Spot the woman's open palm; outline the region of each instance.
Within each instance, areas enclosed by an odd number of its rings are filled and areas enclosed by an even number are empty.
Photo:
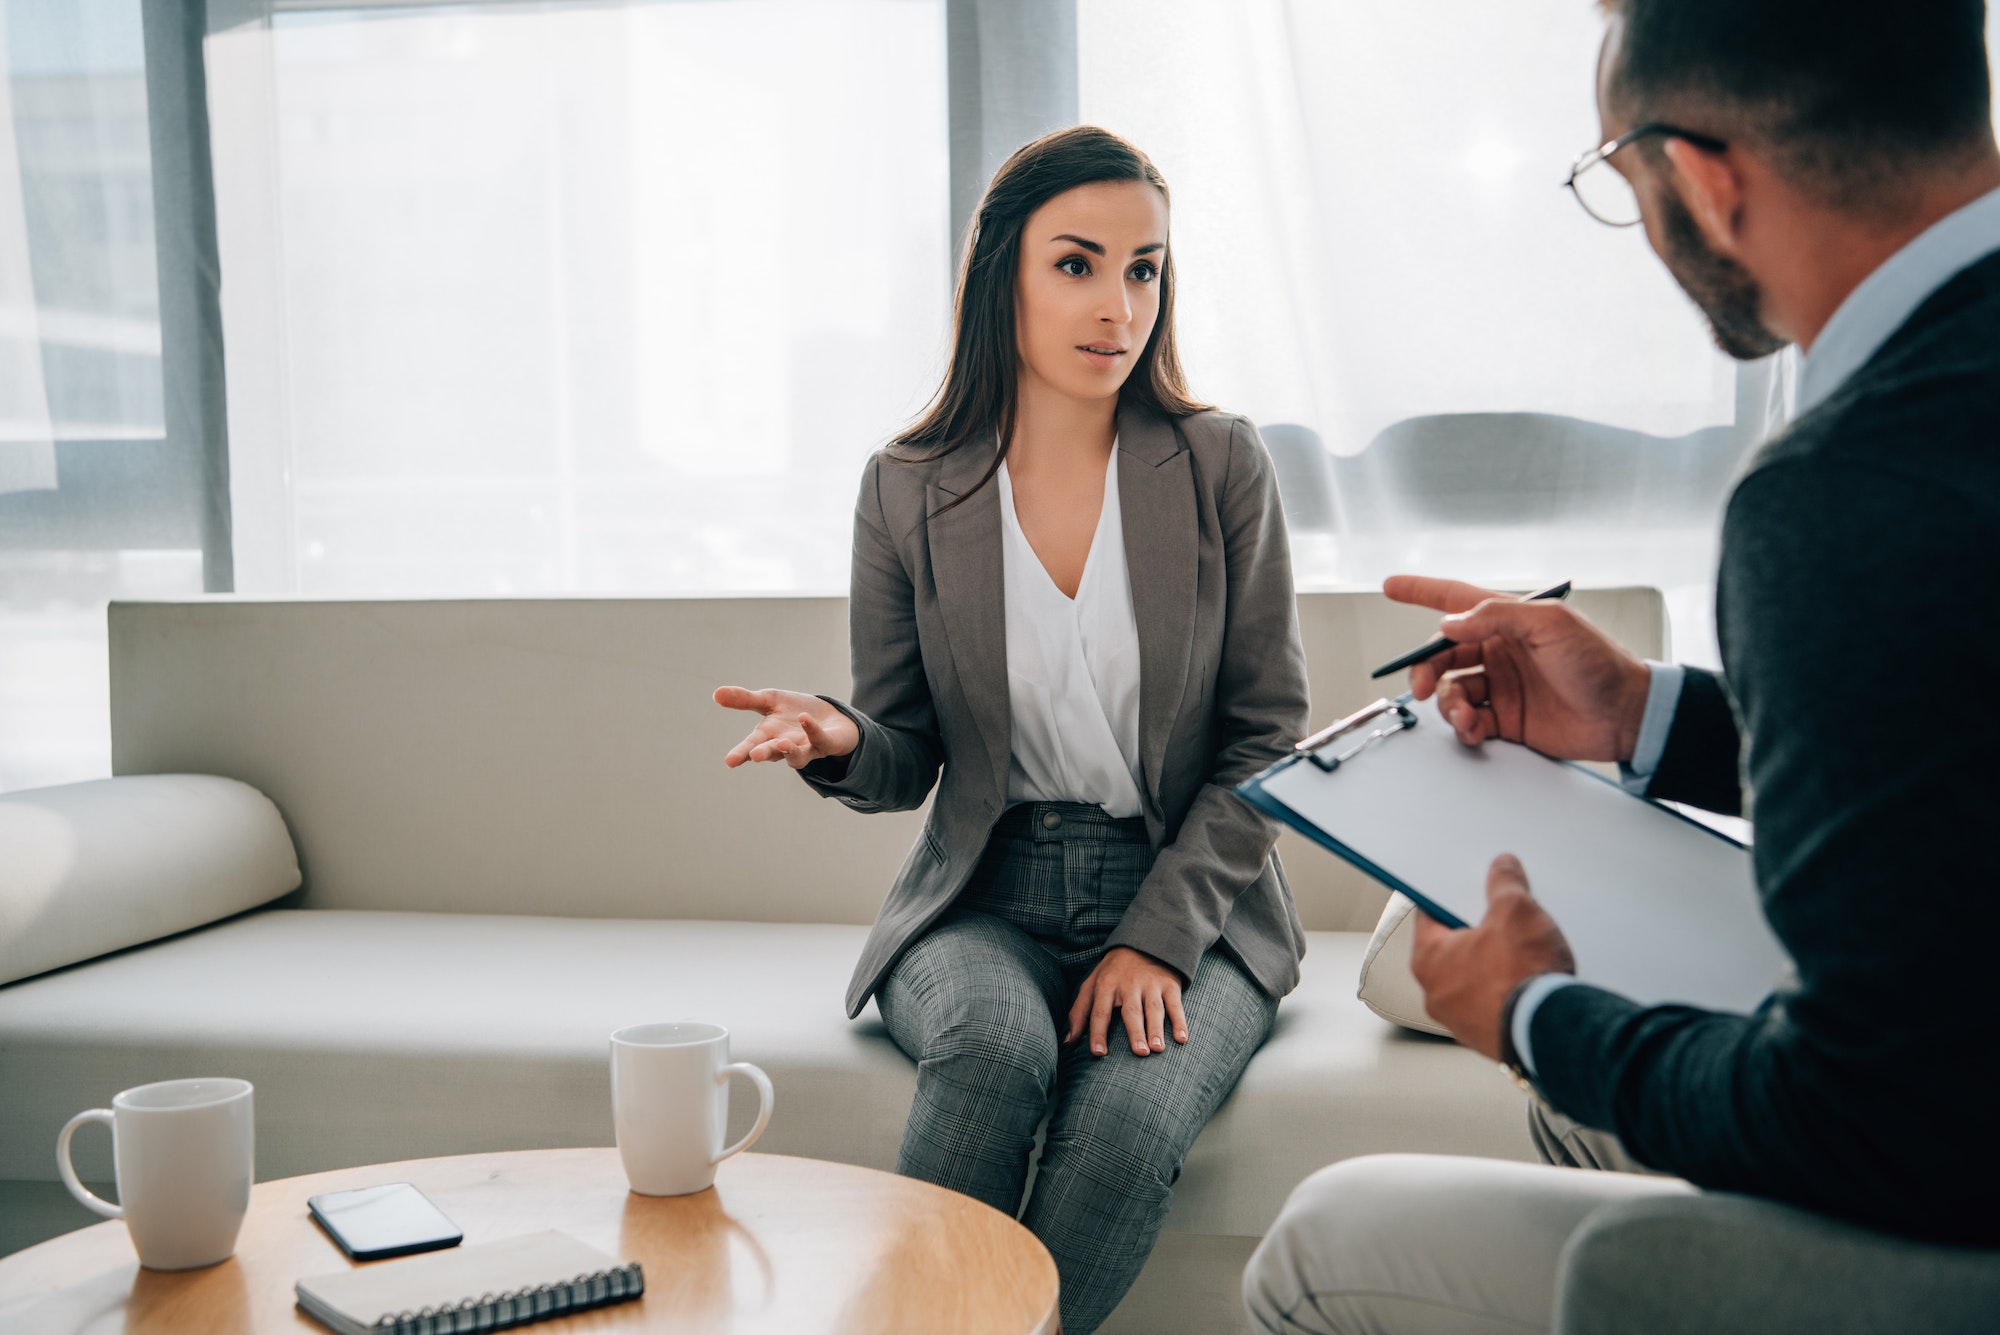
[[[722,707],[756,713],[762,716],[748,735],[725,755],[724,764],[732,769],[746,763],[783,760],[795,770],[817,759],[849,755],[859,744],[859,730],[850,718],[818,696],[777,689],[749,690],[729,685],[716,689],[713,698]]]

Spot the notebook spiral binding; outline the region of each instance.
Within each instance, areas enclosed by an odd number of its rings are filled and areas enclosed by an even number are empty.
[[[637,1297],[645,1291],[642,1266],[635,1262],[613,1269],[581,1274],[566,1282],[465,1299],[456,1305],[383,1316],[370,1329],[388,1335],[458,1335],[503,1329]]]

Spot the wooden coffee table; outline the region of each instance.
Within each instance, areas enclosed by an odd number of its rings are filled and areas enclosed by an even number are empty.
[[[416,1160],[284,1179],[257,1185],[233,1258],[204,1270],[166,1274],[139,1269],[123,1223],[96,1224],[0,1260],[0,1331],[17,1332],[236,1335],[327,1330],[294,1307],[294,1281],[351,1265],[310,1219],[304,1202],[312,1194],[398,1181],[413,1182],[462,1228],[468,1245],[553,1227],[645,1268],[646,1290],[641,1299],[523,1328],[532,1330],[891,1335],[892,1331],[1050,1335],[1057,1330],[1057,1274],[1047,1250],[1014,1220],[962,1195],[892,1174],[824,1161],[749,1153],[723,1163],[714,1189],[688,1197],[650,1198],[629,1193],[615,1149],[567,1149]]]

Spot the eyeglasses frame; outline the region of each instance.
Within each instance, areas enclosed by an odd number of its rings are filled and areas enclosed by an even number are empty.
[[[1576,186],[1577,179],[1584,172],[1601,164],[1607,164],[1611,156],[1638,141],[1655,136],[1678,138],[1705,152],[1720,153],[1728,147],[1727,141],[1664,122],[1646,122],[1610,141],[1586,152],[1576,159],[1564,184],[1589,217],[1604,225],[1621,228],[1639,225],[1641,218],[1621,222],[1606,218],[1592,209]]]

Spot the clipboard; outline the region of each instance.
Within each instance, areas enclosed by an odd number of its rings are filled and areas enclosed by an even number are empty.
[[[1763,916],[1750,852],[1743,844],[1578,764],[1554,760],[1505,741],[1466,748],[1429,702],[1418,704],[1407,694],[1378,701],[1301,742],[1293,754],[1236,787],[1244,800],[1416,902],[1423,911],[1451,927],[1474,925],[1484,916],[1486,872],[1495,855],[1510,851],[1522,860],[1533,893],[1561,927],[1576,956],[1579,978],[1648,1005],[1682,1003],[1737,1013],[1750,1013],[1788,976],[1792,963]]]

